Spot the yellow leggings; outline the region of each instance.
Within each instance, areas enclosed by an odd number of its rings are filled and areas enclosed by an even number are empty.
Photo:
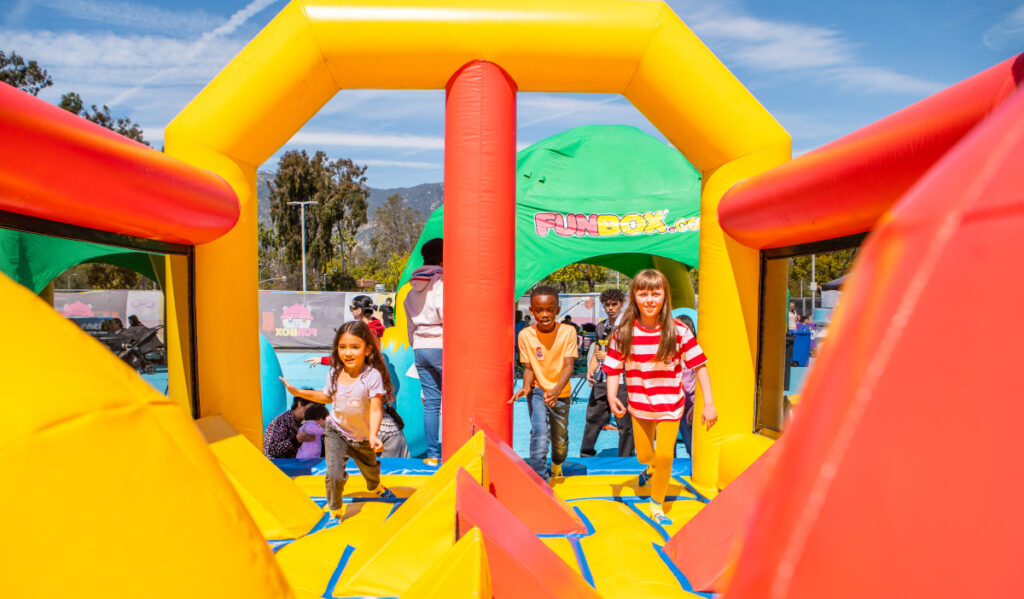
[[[680,420],[664,421],[651,421],[633,418],[633,432],[637,459],[643,465],[653,465],[653,476],[651,482],[651,499],[659,504],[664,501],[671,475],[674,450],[680,424]],[[656,439],[660,441],[655,448]]]

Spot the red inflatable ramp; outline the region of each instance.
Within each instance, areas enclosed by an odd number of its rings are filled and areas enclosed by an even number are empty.
[[[1024,511],[1019,507],[1024,486],[1024,465],[1017,447],[1023,415],[1020,338],[1024,337],[1024,279],[1019,275],[1024,246],[1024,92],[1019,91],[958,144],[885,216],[880,227],[864,243],[830,328],[828,344],[805,383],[800,412],[786,436],[731,579],[725,598],[850,599],[869,597],[927,597],[931,599],[1020,596],[1024,583],[1020,552],[1024,533]],[[978,309],[978,297],[998,297],[998,308]],[[970,314],[962,327],[955,317]]]
[[[555,534],[586,533],[586,526],[564,501],[556,495],[548,484],[510,447],[484,427],[479,427],[485,437],[484,483],[491,494],[522,521],[535,534]]]
[[[492,594],[495,599],[549,598],[556,599],[570,597],[580,599],[599,599],[600,595],[576,572],[541,541],[510,511],[482,487],[466,472],[460,469],[457,475],[456,504],[458,535],[463,535],[475,526],[483,536],[490,571]]]
[[[685,575],[695,590],[702,592],[723,592],[726,575],[737,556],[740,537],[752,515],[777,452],[775,443],[673,536],[664,547],[664,551]]]

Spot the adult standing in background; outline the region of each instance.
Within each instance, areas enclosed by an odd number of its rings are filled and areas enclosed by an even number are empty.
[[[380,309],[384,327],[389,328],[395,326],[394,319],[394,308],[392,302],[392,298],[388,297],[385,301],[384,305]]]
[[[619,289],[609,289],[601,293],[600,300],[607,317],[599,322],[596,329],[596,342],[591,345],[588,361],[587,379],[592,385],[580,451],[581,457],[592,457],[596,455],[595,444],[602,429],[610,422],[611,414],[607,397],[607,383],[606,376],[601,367],[607,355],[607,343],[615,330],[625,301],[625,294]],[[616,418],[619,438],[618,453],[620,457],[632,456],[635,452],[631,415],[627,412],[624,416]],[[620,384],[616,395],[623,405],[629,405],[625,385]]]
[[[420,247],[424,265],[413,271],[411,278],[411,289],[403,302],[409,337],[414,352],[416,368],[421,386],[424,406],[424,430],[427,443],[427,464],[436,465],[442,456],[439,432],[442,387],[443,296],[443,239],[433,238]]]

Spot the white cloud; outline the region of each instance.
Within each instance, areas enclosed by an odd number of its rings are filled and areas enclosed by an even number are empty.
[[[8,26],[15,26],[20,24],[28,14],[32,4],[31,0],[17,0],[14,6],[6,16],[5,21]]]
[[[359,159],[357,158],[353,161],[359,164],[368,166],[395,167],[415,169],[436,169],[443,168],[443,163],[437,162],[404,161],[392,160],[370,159]]]
[[[702,40],[728,64],[747,68],[760,73],[775,73],[838,84],[848,89],[869,93],[926,95],[942,89],[945,84],[899,73],[885,67],[865,64],[858,55],[853,44],[838,30],[804,24],[763,19],[751,15],[728,1],[707,5],[678,1],[673,4],[685,5],[679,14],[686,14],[687,23]]]
[[[518,126],[522,128],[578,114],[591,122],[615,120],[620,121],[634,120],[640,113],[619,95],[600,95],[592,99],[569,95],[540,93],[521,93],[517,98]]]
[[[994,50],[1002,50],[1013,47],[1017,47],[1024,38],[1024,5],[1021,5],[999,22],[988,29],[983,35],[983,41],[986,46]]]
[[[225,20],[200,9],[188,11],[172,11],[149,5],[127,2],[91,0],[22,0],[13,12],[20,13],[18,20],[22,19],[29,9],[35,7],[70,18],[148,32],[156,32],[182,36],[193,35],[214,28]],[[13,20],[9,14],[8,23]]]
[[[344,132],[331,132],[299,131],[287,144],[294,146],[363,147],[426,150],[443,150],[444,146],[443,136],[426,136],[383,134]]]
[[[200,38],[189,45],[181,58],[181,63],[185,65],[190,64],[201,56],[207,56],[208,49],[216,44],[220,39],[225,38],[236,30],[253,16],[279,0],[252,0],[248,5],[236,12],[223,24],[211,31],[204,33]],[[111,106],[115,106],[129,99],[148,85],[165,77],[182,67],[174,66],[152,74],[133,87],[122,92],[108,102]]]

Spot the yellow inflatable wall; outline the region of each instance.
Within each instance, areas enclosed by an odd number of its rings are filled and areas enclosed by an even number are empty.
[[[660,2],[510,0],[482,3],[477,0],[441,0],[428,6],[406,0],[337,2],[294,0],[170,123],[165,132],[166,152],[221,175],[235,188],[243,213],[233,232],[196,250],[197,326],[200,412],[204,416],[219,414],[256,444],[260,439],[259,351],[254,328],[258,316],[257,297],[255,171],[340,89],[440,89],[461,66],[478,58],[496,63],[512,76],[521,91],[620,93],[629,99],[703,174],[700,307],[702,342],[709,356],[721,423],[709,434],[697,431],[694,467],[698,486],[713,489],[717,470],[717,448],[724,436],[751,431],[753,419],[758,270],[757,251],[730,242],[717,225],[716,208],[721,195],[733,184],[790,158],[790,138],[783,129],[667,6]]]
[[[193,597],[291,597],[291,591],[263,538],[194,425],[188,413],[149,386],[135,371],[25,288],[0,273],[0,294],[6,310],[32,325],[32,334],[0,345],[0,361],[6,374],[2,382],[7,417],[0,441],[0,470],[4,476],[0,501],[8,543],[2,555],[4,597],[100,596]]]

